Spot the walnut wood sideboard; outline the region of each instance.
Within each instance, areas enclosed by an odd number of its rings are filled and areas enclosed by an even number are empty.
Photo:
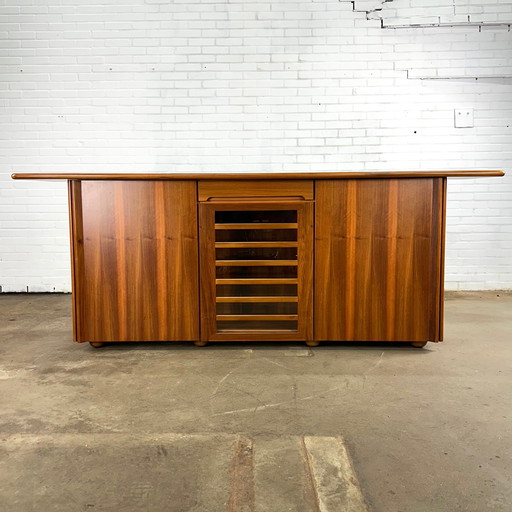
[[[68,179],[71,241],[74,340],[100,346],[106,342],[157,341],[193,341],[197,346],[216,341],[303,341],[310,346],[329,341],[407,342],[419,347],[443,340],[443,280],[446,185],[447,177],[503,176],[503,171],[438,171],[432,172],[365,172],[249,174],[13,174],[14,179]]]

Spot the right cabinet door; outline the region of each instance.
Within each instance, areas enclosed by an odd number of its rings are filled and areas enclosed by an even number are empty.
[[[316,180],[315,189],[315,258],[314,337],[318,340],[369,341],[441,341],[442,335],[444,207],[446,180],[442,178],[421,178]]]

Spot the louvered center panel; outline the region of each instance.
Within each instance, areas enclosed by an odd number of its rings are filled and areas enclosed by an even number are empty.
[[[303,201],[277,204],[268,203],[232,204],[200,204],[201,234],[206,243],[201,245],[202,253],[201,281],[205,283],[205,276],[209,275],[211,280],[208,291],[202,295],[204,319],[203,330],[207,339],[215,340],[246,339],[254,340],[295,339],[307,339],[305,316],[310,305],[311,280],[308,276],[311,259],[311,203]]]
[[[276,330],[297,331],[297,308],[298,302],[297,285],[298,251],[297,228],[297,210],[267,210],[215,211],[216,303],[216,324],[217,332],[227,332],[235,330]]]

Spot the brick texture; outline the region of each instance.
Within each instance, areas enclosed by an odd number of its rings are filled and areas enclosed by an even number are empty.
[[[500,168],[510,172],[506,178],[449,181],[446,285],[448,289],[512,289],[512,40],[509,26],[511,3],[500,1],[357,1],[312,0],[248,2],[244,0],[105,0],[64,2],[4,0],[0,6],[0,153],[0,285],[3,291],[66,291],[70,289],[66,186],[58,182],[13,182],[9,177],[10,172],[243,172],[456,169]],[[454,109],[473,108],[474,128],[454,128]],[[469,16],[468,23],[449,22],[450,16]]]

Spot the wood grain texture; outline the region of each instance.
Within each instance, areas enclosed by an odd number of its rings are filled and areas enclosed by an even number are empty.
[[[266,259],[262,260],[216,260],[216,266],[297,266],[298,264],[297,260],[271,260]]]
[[[217,303],[234,303],[238,302],[243,303],[251,303],[260,302],[264,303],[281,302],[298,302],[298,297],[292,296],[263,296],[233,297],[226,296],[222,297],[217,297],[216,300]]]
[[[502,170],[437,170],[433,171],[423,170],[411,171],[358,171],[324,172],[262,173],[150,173],[82,173],[15,173],[10,176],[14,179],[33,179],[98,180],[212,180],[298,180],[346,179],[361,178],[365,179],[380,178],[411,178],[434,177],[497,177],[506,175]]]
[[[210,202],[199,203],[201,296],[201,341],[259,341],[308,340],[312,338],[313,330],[312,313],[313,295],[313,203],[308,201],[284,202],[263,202],[257,203],[241,201],[224,203]],[[216,270],[215,211],[224,211],[297,210],[297,278],[216,278]],[[241,284],[260,285],[284,285],[297,284],[297,315],[267,315],[253,315],[253,320],[298,320],[297,330],[255,330],[217,331],[217,319],[222,320],[222,315],[216,315],[217,302],[227,303],[222,297],[217,301],[216,288],[218,284],[229,285]],[[236,315],[224,316],[224,320],[249,320],[248,316]],[[291,302],[287,296],[286,301],[273,298],[272,303]],[[258,299],[249,301],[240,299],[235,302],[258,302]],[[269,265],[274,266],[275,262],[269,260]],[[286,260],[282,264],[288,264]]]
[[[234,320],[252,320],[256,321],[263,320],[267,321],[278,320],[297,320],[299,315],[278,315],[274,314],[268,315],[261,315],[253,314],[251,315],[217,315],[217,320],[225,320],[229,321]]]
[[[77,324],[77,342],[122,341],[161,341],[194,340],[199,339],[198,273],[196,195],[196,184],[190,181],[174,182],[152,181],[92,181],[71,183],[72,223],[74,235],[73,266]]]
[[[295,247],[299,246],[297,242],[293,242],[287,241],[289,242],[216,242],[215,245],[216,248],[276,248]]]
[[[316,183],[315,309],[315,340],[372,341],[436,341],[440,340],[442,259],[443,213],[444,206],[443,181],[439,179],[344,180],[320,181]]]
[[[298,199],[313,200],[313,180],[264,180],[245,180],[242,182],[239,180],[200,180],[198,183],[198,195],[199,201],[207,201],[216,198],[222,200],[229,198],[249,197],[258,198],[283,197],[293,197]]]
[[[439,273],[439,289],[438,293],[439,311],[439,316],[438,341],[443,341],[444,333],[444,284],[445,262],[445,251],[446,229],[446,218],[447,196],[447,178],[440,180],[442,184],[442,197],[440,201],[439,209],[442,217],[439,221],[440,227],[438,254],[440,260]]]
[[[78,278],[83,275],[83,243],[81,243],[83,238],[81,190],[81,182],[77,181],[68,181],[68,205],[70,236],[70,248],[72,272],[71,271],[72,285],[72,309],[73,341],[80,341],[81,323],[81,316],[79,306],[79,300],[82,295],[82,288],[81,286],[82,280]]]
[[[218,285],[239,284],[261,284],[259,285],[268,284],[298,284],[298,278],[220,278],[215,281]]]
[[[215,224],[215,229],[229,230],[238,229],[252,229],[250,230],[258,229],[262,229],[266,230],[271,229],[297,229],[298,226],[297,223],[286,223],[262,223],[261,224],[249,223]]]

